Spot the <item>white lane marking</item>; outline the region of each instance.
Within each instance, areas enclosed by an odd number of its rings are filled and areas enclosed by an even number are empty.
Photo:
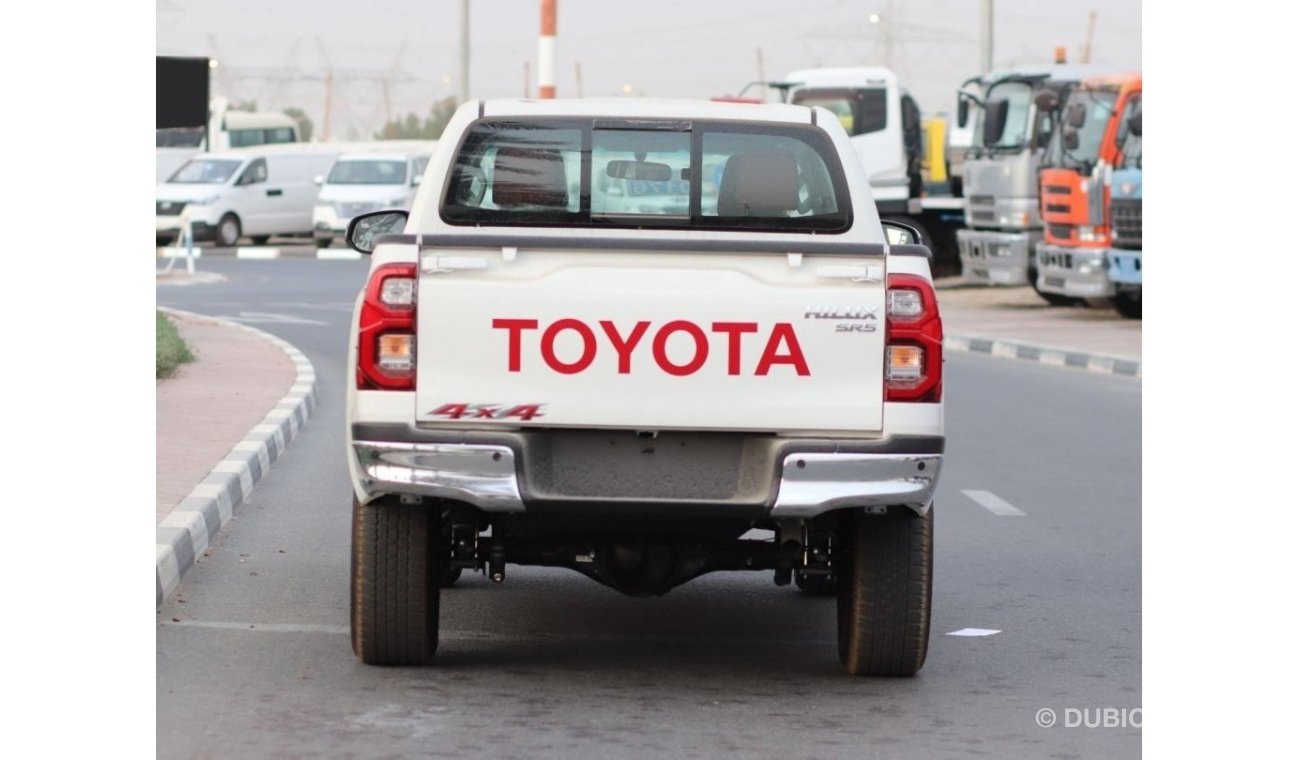
[[[627,642],[684,643],[697,642],[704,636],[654,636],[610,634],[589,634],[578,632],[546,632],[540,631],[527,634],[505,634],[493,632],[461,630],[441,630],[438,637],[442,641],[518,642],[546,643],[551,642]],[[160,624],[166,627],[184,627],[254,632],[289,633],[317,633],[335,635],[350,635],[349,626],[318,624],[250,623],[215,621],[181,620],[177,622],[169,621]],[[794,644],[803,642],[812,643],[832,643],[832,639],[763,637],[754,639],[746,639],[746,643]]]
[[[284,314],[246,311],[241,311],[239,317],[224,317],[244,323],[291,324],[327,326],[329,322],[316,320]]]
[[[754,528],[739,536],[739,540],[746,540],[765,541],[774,540],[775,536],[775,532],[771,530]]]
[[[968,628],[963,629],[945,634],[950,636],[971,637],[977,637],[993,635],[1001,632],[1000,630],[992,629]]]
[[[995,515],[1004,516],[1027,516],[1024,512],[989,491],[975,490],[962,490],[963,494]]]
[[[236,258],[241,259],[255,259],[260,260],[279,259],[281,252],[279,248],[261,247],[238,247],[236,250]]]

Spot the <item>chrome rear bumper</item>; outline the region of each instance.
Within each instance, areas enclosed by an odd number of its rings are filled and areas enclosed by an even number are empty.
[[[799,452],[797,442],[783,444],[774,488],[764,489],[770,495],[760,501],[708,498],[697,500],[640,498],[631,493],[603,498],[617,509],[620,502],[669,504],[701,507],[715,514],[756,506],[773,517],[808,518],[839,508],[903,505],[923,514],[932,502],[943,460],[943,453],[885,453]],[[533,498],[555,500],[555,495],[530,496],[515,450],[507,444],[388,442],[357,440],[352,443],[364,502],[385,494],[410,494],[464,502],[488,512],[524,512]],[[603,501],[584,494],[583,502]]]

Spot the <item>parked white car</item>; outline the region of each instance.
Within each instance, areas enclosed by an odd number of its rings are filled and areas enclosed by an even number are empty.
[[[262,244],[273,235],[309,236],[312,231],[312,212],[318,189],[313,179],[328,170],[338,155],[351,147],[345,144],[288,144],[199,154],[184,164],[165,182],[158,185],[156,195],[156,236],[160,246],[177,237],[186,222],[191,224],[195,240],[211,240],[222,246],[234,246],[243,236]]]
[[[431,147],[417,153],[395,152],[365,152],[344,154],[339,157],[326,176],[320,178],[321,186],[312,214],[313,235],[318,246],[327,248],[336,237],[343,237],[351,219],[359,214],[388,209],[409,210],[432,151]]]

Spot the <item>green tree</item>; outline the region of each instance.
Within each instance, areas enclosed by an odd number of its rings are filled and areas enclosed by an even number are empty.
[[[415,139],[438,139],[441,135],[458,105],[454,97],[448,97],[434,103],[430,109],[428,116],[422,118],[414,113],[408,113],[384,124],[380,131],[375,133],[374,138],[380,140]]]

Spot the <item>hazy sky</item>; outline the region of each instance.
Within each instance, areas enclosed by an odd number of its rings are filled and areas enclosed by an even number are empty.
[[[951,110],[955,88],[979,68],[979,0],[558,0],[557,84],[559,97],[579,95],[575,63],[581,65],[582,95],[621,95],[624,84],[647,96],[702,97],[732,93],[758,77],[760,48],[766,77],[774,80],[795,69],[816,66],[885,64],[884,25],[893,24],[892,66],[927,114]],[[389,79],[391,112],[426,112],[433,100],[456,93],[458,0],[157,0],[157,54],[218,57],[212,89],[235,100],[255,100],[261,108],[303,107],[320,128],[325,104],[324,73],[334,71],[332,126],[334,137],[369,137],[385,119],[382,80]],[[1136,69],[1141,67],[1141,3],[1137,0],[995,0],[995,66],[1050,63],[1055,46],[1066,45],[1071,61],[1079,62],[1092,10],[1097,12],[1092,48],[1093,63]],[[530,91],[535,94],[539,0],[471,0],[470,97],[523,96],[524,64],[532,65]],[[872,12],[882,17],[879,26],[869,23]]]

